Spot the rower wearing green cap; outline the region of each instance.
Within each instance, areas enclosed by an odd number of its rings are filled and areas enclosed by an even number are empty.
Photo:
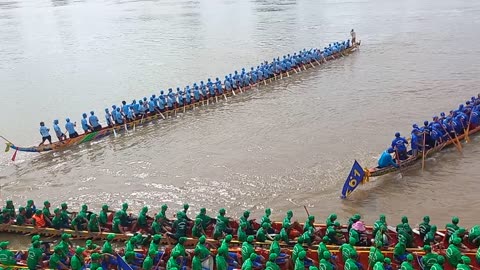
[[[271,227],[270,223],[264,223],[260,225],[262,226],[258,229],[256,236],[256,240],[259,242],[264,242],[267,240],[268,240],[272,241],[273,239],[268,233],[268,231]]]
[[[72,220],[71,223],[71,225],[76,232],[85,230],[88,226],[88,221],[86,215],[79,212]]]
[[[370,250],[368,260],[369,258],[369,266],[370,268],[374,266],[376,262],[382,262],[383,265],[384,257],[384,256],[380,249],[382,247],[377,243],[375,243],[376,246],[371,247]]]
[[[450,266],[455,267],[459,264],[461,259],[462,253],[460,250],[461,243],[461,239],[457,237],[453,239],[451,244],[448,247],[446,252],[447,260]]]
[[[138,230],[147,231],[148,229],[148,214],[147,216],[148,211],[148,207],[147,206],[143,206],[141,210],[138,217],[137,221],[136,226],[133,230],[134,231]]]
[[[0,264],[7,265],[14,265],[16,264],[15,255],[13,252],[8,249],[9,242],[7,241],[2,241],[4,242],[0,242]]]
[[[303,270],[305,269],[305,265],[306,251],[303,250],[298,253],[298,257],[296,258],[294,266],[294,270]]]
[[[395,260],[402,262],[406,260],[408,254],[406,250],[406,239],[402,237],[402,239],[401,237],[396,245],[395,244],[393,255]]]
[[[85,259],[83,255],[83,253],[85,250],[85,249],[81,247],[77,247],[74,255],[72,256],[71,261],[71,269],[74,270],[79,270],[84,268],[85,264]]]
[[[349,238],[349,242],[344,244],[340,246],[339,251],[340,251],[342,255],[342,259],[345,264],[348,258],[357,259],[358,255],[355,248],[356,241],[355,238],[351,237]]]
[[[254,235],[255,233],[255,232],[252,225],[252,221],[250,219],[249,221],[250,211],[246,210],[247,211],[244,211],[242,215],[239,219],[239,223],[242,224],[246,224],[246,231],[247,235]]]
[[[202,221],[202,227],[204,231],[207,230],[207,227],[212,224],[214,223],[215,219],[212,218],[206,214],[206,208],[201,208],[199,213],[196,217],[197,220],[199,217]]]
[[[467,232],[467,230],[463,227],[459,227],[459,229],[454,232],[451,236],[449,240],[450,245],[456,237],[460,239],[461,247],[461,248],[466,249],[465,245],[463,245],[463,240],[465,239]],[[474,228],[473,226],[472,229]]]
[[[241,270],[253,270],[254,268],[253,262],[254,262],[257,257],[258,256],[254,253],[251,253],[249,257],[244,260],[242,265]]]
[[[384,260],[380,261],[378,261],[374,264],[373,269],[374,270],[382,270],[386,269],[384,267]]]
[[[184,217],[188,222],[192,222],[193,220],[188,217],[187,214],[189,208],[189,204],[185,203],[183,206],[183,209]]]
[[[196,238],[198,238],[202,236],[202,235],[206,235],[206,234],[203,228],[202,223],[202,219],[200,218],[196,218],[194,224],[192,228],[192,236]]]
[[[478,225],[474,225],[470,230],[468,234],[468,241],[473,245],[478,248],[480,245],[480,226]]]
[[[271,234],[275,233],[271,225],[272,225],[272,222],[270,218],[271,214],[271,210],[272,209],[269,208],[265,209],[265,213],[262,217],[259,224],[261,225],[262,224],[267,223],[271,226],[269,228],[268,233]]]
[[[419,226],[419,231],[421,239],[424,239],[426,235],[430,230],[431,228],[430,222],[430,218],[429,216],[425,216],[423,217],[423,221]]]
[[[226,257],[227,263],[230,265],[234,265],[234,266],[238,265],[238,256],[236,252],[228,252],[229,248],[229,244],[230,244],[233,238],[234,237],[230,234],[229,234],[227,235],[226,235],[221,244],[220,248],[223,249],[227,250]],[[251,239],[252,241],[253,244],[253,235]],[[243,245],[242,243],[242,247],[243,249]]]
[[[324,251],[323,254],[322,258],[319,263],[320,269],[325,270],[333,270],[334,268],[333,264],[330,262],[331,256],[330,252],[328,251]]]
[[[431,226],[429,230],[425,235],[423,241],[424,239],[424,245],[431,245],[431,246],[436,244],[436,240],[437,226],[433,225],[434,226]]]
[[[226,259],[226,255],[228,251],[222,248],[220,248],[217,250],[217,254],[215,258],[215,265],[217,270],[227,270],[228,268],[228,264]],[[212,269],[211,267],[210,269]]]
[[[315,217],[313,215],[309,215],[306,220],[304,224],[303,231],[303,232],[310,231],[315,231],[314,222],[315,224]]]
[[[247,232],[246,234],[247,224],[245,223],[239,223],[239,226],[237,230],[237,238],[239,242],[245,242],[247,239]]]
[[[458,222],[459,224],[459,218],[455,216],[453,217],[452,218],[452,223],[448,223],[445,228],[446,230],[445,239],[448,244],[451,236],[455,231],[459,229]]]
[[[233,231],[231,227],[229,226],[230,218],[229,218],[225,216],[226,212],[224,208],[219,209],[219,214],[217,217],[217,222],[215,226],[213,237],[214,239],[218,239],[222,237],[225,234],[231,234]]]
[[[467,256],[462,256],[461,258],[461,262],[458,264],[456,269],[459,270],[471,270],[470,263],[471,265],[471,259]]]
[[[255,238],[251,235],[247,237],[247,241],[245,242],[243,242],[241,251],[242,257],[242,261],[243,261],[247,260],[250,256],[252,254],[256,251],[255,250],[253,246],[254,239]]]
[[[61,261],[64,260],[64,254],[61,247],[57,246],[54,249],[54,253],[50,256],[49,261],[49,268],[52,269],[69,269],[68,264]]]
[[[148,255],[143,262],[142,267],[143,270],[151,270],[153,269],[154,259],[156,255],[156,251],[152,250],[149,250]]]
[[[389,243],[388,244],[387,228],[384,226],[382,226],[377,232],[374,238],[374,242],[376,243],[383,248],[384,247],[388,247]]]
[[[33,216],[37,209],[33,200],[29,199],[28,201],[27,199],[27,205],[25,206],[26,214],[27,219],[29,219]]]
[[[382,226],[387,227],[386,216],[384,214],[380,214],[379,219],[374,223],[373,228],[372,235],[374,235],[375,236],[377,232]]]
[[[441,270],[445,269],[443,267],[443,263],[444,265],[445,260],[444,256],[440,255],[438,255],[436,263],[431,267],[431,270]]]
[[[317,249],[318,259],[319,263],[323,257],[323,253],[328,250],[327,244],[329,243],[329,238],[328,236],[324,236],[319,244]]]
[[[178,242],[174,247],[172,250],[172,253],[177,251],[182,258],[181,266],[184,267],[186,267],[188,259],[187,252],[186,254],[186,249],[184,245],[187,240],[187,238],[185,237],[180,237],[178,240]]]
[[[39,268],[43,268],[44,264],[43,257],[43,251],[40,247],[41,245],[39,241],[34,241],[29,249],[28,248],[27,266],[29,270],[34,270]]]
[[[105,204],[101,206],[103,207],[99,213],[98,218],[99,224],[102,229],[102,231],[106,231],[105,230],[107,226],[109,210],[109,206]]]
[[[341,227],[339,222],[337,221],[335,221],[333,226],[328,227],[326,231],[326,237],[327,235],[329,239],[329,243],[337,245],[339,245],[343,244],[343,234],[341,231]]]
[[[200,270],[203,266],[203,268],[213,269],[213,256],[210,250],[206,247],[205,242],[206,244],[206,238],[205,236],[201,236],[194,250],[196,254],[196,256],[200,262]]]
[[[292,223],[291,220],[293,216],[293,212],[292,210],[288,210],[284,219],[283,218],[282,227],[286,228],[288,234],[289,234],[291,227]]]
[[[270,252],[269,255],[268,261],[266,263],[266,269],[276,270],[280,270],[280,266],[276,263],[277,258],[277,254],[275,253]]]
[[[101,247],[98,245],[94,243],[93,242],[93,241],[89,239],[90,240],[87,240],[85,244],[85,248],[86,252],[90,254],[90,253],[97,252],[101,250]]]
[[[477,249],[476,257],[476,261],[479,266],[480,264],[480,248]]]
[[[181,268],[179,262],[178,264],[177,260],[180,256],[180,253],[177,251],[172,251],[171,255],[167,262],[166,268],[169,270],[174,268],[179,269]]]
[[[304,251],[303,242],[303,238],[299,237],[297,240],[297,243],[294,245],[292,253],[292,262],[296,262],[298,255],[301,251]]]
[[[61,210],[60,215],[62,223],[62,228],[70,228],[71,219],[70,214],[71,216],[71,212],[68,211],[68,207],[67,203],[62,203],[61,206]]]
[[[431,246],[429,245],[425,245],[424,244],[423,249],[425,253],[421,260],[423,267],[424,270],[430,270],[430,269],[437,261],[438,254],[432,253]]]
[[[413,246],[413,232],[409,224],[408,223],[408,219],[404,216],[402,219],[402,223],[398,224],[396,228],[397,233],[399,238],[403,238],[406,240],[406,244],[407,248]]]
[[[51,215],[50,209],[51,205],[49,201],[44,201],[44,206],[42,211],[44,215],[44,217],[48,218],[50,221],[53,217],[52,213]]]
[[[406,261],[402,262],[401,266],[401,270],[414,270],[413,264],[413,260],[414,258],[412,254],[408,254],[406,257]]]
[[[6,205],[2,211],[5,215],[6,212],[10,218],[13,219],[16,217],[16,214],[14,205],[12,200],[7,200],[6,203]]]
[[[345,261],[344,268],[346,270],[359,270],[359,267],[357,265],[357,261],[351,258],[349,258]]]
[[[392,267],[391,259],[387,257],[384,260],[384,270],[393,270],[393,265]]]
[[[125,234],[128,228],[121,225],[121,219],[118,217],[116,215],[113,219],[112,226],[112,232],[114,233],[121,234]]]
[[[66,233],[62,233],[61,237],[61,241],[57,244],[57,247],[60,247],[65,257],[67,257],[73,254],[70,254],[70,247],[74,246],[70,239],[73,236],[70,234]]]
[[[326,222],[326,227],[334,225],[334,223],[337,219],[337,215],[335,213],[331,213],[327,218],[325,224]]]
[[[101,228],[97,214],[93,213],[92,213],[88,222],[87,229],[90,232],[98,232],[102,233]]]
[[[172,238],[176,240],[178,240],[182,237],[186,237],[187,235],[187,221],[185,217],[185,213],[181,211],[177,212],[177,218],[172,225],[175,231],[175,233],[167,232],[167,235]]]
[[[285,266],[286,269],[290,269],[290,259],[289,261],[290,256],[285,252],[282,252],[279,242],[281,240],[281,236],[278,234],[276,235],[275,235],[273,240],[270,246],[269,253],[271,254],[275,254],[276,258],[275,263],[278,265],[276,266],[280,265]]]

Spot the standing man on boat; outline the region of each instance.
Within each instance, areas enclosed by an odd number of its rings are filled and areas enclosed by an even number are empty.
[[[65,127],[68,133],[69,133],[69,137],[70,139],[75,138],[79,136],[75,129],[76,123],[71,123],[69,118],[66,118],[66,122]]]
[[[352,45],[355,45],[356,41],[356,33],[353,28],[350,32],[352,43]]]
[[[98,117],[94,115],[94,111],[91,111],[90,113],[89,122],[92,128],[92,131],[97,131],[101,130],[102,126],[99,123]]]
[[[39,130],[42,137],[42,142],[38,145],[40,146],[44,144],[47,139],[51,145],[52,144],[51,137],[51,135],[49,133],[50,129],[45,126],[44,122],[40,122],[40,128]]]
[[[404,160],[408,158],[406,145],[408,145],[408,141],[403,137],[400,137],[400,133],[396,131],[395,135],[395,139],[393,140],[392,141],[391,147],[395,150],[398,156],[397,159],[402,160]]]
[[[61,141],[66,140],[66,136],[61,130],[61,129],[58,124],[59,124],[59,121],[58,120],[54,120],[53,125],[54,123],[53,127],[57,137],[59,141]]]

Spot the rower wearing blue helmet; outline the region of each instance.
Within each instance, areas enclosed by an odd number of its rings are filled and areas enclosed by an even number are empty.
[[[108,108],[105,108],[105,119],[108,126],[111,127],[113,126],[113,119],[111,114],[110,113]]]
[[[227,91],[231,91],[232,89],[232,85],[230,79],[229,80],[228,76],[225,76],[224,84],[226,92]]]
[[[92,128],[88,123],[87,119],[87,115],[88,114],[84,113],[82,115],[81,126],[82,124],[82,129],[83,129],[85,133],[87,133],[92,130]]]
[[[62,131],[59,125],[58,126],[59,122],[58,120],[54,120],[53,125],[54,130],[59,141],[61,141],[66,140],[66,136]]]
[[[199,102],[200,100],[200,92],[198,86],[195,86],[195,87],[193,91],[193,95],[195,102]]]
[[[193,102],[191,102],[192,97],[191,90],[188,85],[186,90],[185,97],[185,102],[188,106],[189,105]]]
[[[112,114],[116,124],[118,125],[122,125],[124,123],[122,114],[121,113],[120,109],[118,106],[114,112],[112,112]]]
[[[91,111],[90,113],[89,122],[93,130],[93,131],[97,131],[101,130],[102,126],[99,123],[98,117],[94,115],[94,111]]]
[[[395,134],[395,138],[396,139],[392,140],[391,147],[395,150],[399,157],[397,157],[398,159],[403,160],[408,159],[407,150],[406,144],[408,144],[408,142],[405,138],[401,137],[399,132],[396,132]]]
[[[383,168],[391,166],[393,166],[397,168],[398,166],[394,160],[393,159],[391,155],[394,151],[393,148],[389,148],[383,152],[380,157],[378,161],[378,168]]]
[[[148,103],[148,110],[150,115],[156,114],[155,113],[155,106],[156,108],[155,104],[154,99],[153,97],[150,97],[150,101]]]
[[[164,112],[165,110],[166,103],[165,96],[162,94],[159,96],[158,105],[160,112]]]
[[[422,147],[422,133],[417,124],[413,124],[413,128],[411,134],[411,142],[412,154],[413,156],[417,156],[418,152],[418,149]]]
[[[69,118],[66,118],[66,122],[65,127],[69,135],[69,137],[70,139],[75,138],[79,136],[75,129],[76,123],[72,123]]]

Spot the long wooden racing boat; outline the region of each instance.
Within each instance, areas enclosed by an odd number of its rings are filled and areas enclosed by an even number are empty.
[[[201,106],[205,106],[216,101],[224,99],[227,100],[227,97],[235,96],[236,95],[235,91],[242,93],[248,90],[265,85],[273,81],[282,79],[291,75],[298,73],[297,69],[305,71],[305,70],[314,68],[334,59],[351,54],[359,49],[360,43],[359,42],[342,51],[318,61],[319,60],[313,59],[312,61],[300,66],[294,67],[292,69],[280,74],[276,74],[257,83],[253,84],[230,91],[224,90],[224,95],[218,95],[215,97],[209,97],[208,100],[201,100],[195,103],[193,98],[192,100],[192,104],[187,105],[163,112],[152,115],[147,115],[130,122],[123,125],[116,125],[112,127],[105,127],[100,130],[83,134],[75,138],[57,142],[50,144],[38,146],[25,147],[17,146],[12,142],[3,137],[7,144],[6,153],[10,148],[17,151],[30,152],[43,152],[59,150],[88,142],[95,141],[108,136],[122,132],[127,132],[138,127],[159,119],[164,119],[176,115],[178,113],[184,113],[188,110],[191,110]]]
[[[293,253],[293,249],[281,249],[286,256],[282,259],[276,262],[282,270],[293,269],[294,263],[291,259]],[[318,255],[318,250],[313,248],[304,246],[307,256],[304,262],[306,267],[312,265],[319,266]],[[372,269],[368,266],[370,250],[360,247],[355,247],[358,255],[357,261],[363,266],[363,269]],[[0,264],[4,269],[27,269],[27,265],[26,261],[28,257],[28,251],[22,250],[16,265],[4,265]],[[407,249],[407,252],[412,254],[414,258],[412,265],[414,269],[424,269],[422,263],[422,258],[426,253],[421,250],[417,250]],[[330,253],[334,256],[331,261],[337,270],[345,269],[342,259],[342,253],[337,249],[330,249]],[[171,255],[172,247],[160,246],[159,251],[165,254],[161,256],[161,261],[155,264],[163,268]],[[123,249],[119,249],[114,252],[117,260],[118,269],[131,269],[121,257],[125,254]],[[400,269],[400,262],[395,259],[391,250],[381,250],[384,257],[391,259],[393,269]],[[269,253],[269,249],[256,247],[254,252],[264,258],[261,266],[265,267],[265,262],[268,261]],[[242,264],[241,247],[229,248],[229,254],[236,254],[236,261],[240,267]],[[471,258],[473,269],[477,267],[475,252],[467,252],[462,254]],[[140,262],[147,256],[147,249],[135,249]],[[83,255],[87,262],[91,262],[91,252],[85,251]],[[443,266],[443,270],[456,270],[447,261]],[[446,250],[442,249],[438,249],[433,252],[446,257]],[[209,249],[213,256],[217,255],[217,249],[210,247]],[[191,259],[187,259],[186,266],[191,267]],[[48,265],[45,264],[39,269],[48,269]],[[213,266],[214,257],[209,259]],[[19,254],[20,252],[14,250],[14,253]],[[73,255],[74,250],[70,249]],[[192,253],[188,249],[187,253]]]
[[[376,177],[392,173],[399,172],[409,168],[413,167],[422,161],[423,157],[420,150],[416,156],[410,154],[409,158],[399,163],[399,167],[390,166],[382,168],[376,167],[365,169],[356,161],[354,163],[351,170],[349,175],[346,180],[343,186],[341,194],[341,198],[345,198],[349,196],[360,184],[364,184],[368,183],[371,177]],[[462,134],[457,137],[450,139],[441,144],[440,144],[435,147],[430,149],[425,152],[425,159],[430,156],[441,151],[445,148],[456,144],[461,142],[467,135],[466,134]],[[468,137],[479,132],[480,130],[480,126],[475,128],[468,131]]]

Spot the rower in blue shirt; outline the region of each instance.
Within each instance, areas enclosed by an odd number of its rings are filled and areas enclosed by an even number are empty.
[[[150,115],[156,114],[155,113],[155,106],[156,108],[155,104],[154,99],[153,97],[150,97],[150,101],[148,103],[148,110]]]
[[[145,115],[146,111],[145,105],[143,101],[144,100],[139,100],[139,112],[137,116],[138,118],[138,116],[142,116],[143,117]]]
[[[198,86],[196,86],[193,91],[193,95],[195,102],[199,102],[200,100],[200,92]]]
[[[59,121],[58,120],[54,120],[53,125],[54,123],[53,127],[57,137],[59,141],[61,141],[66,140],[66,136],[61,130],[61,129],[58,124],[59,124]]]
[[[115,122],[118,125],[122,125],[124,123],[123,116],[122,116],[120,108],[119,107],[113,112],[112,112]]]
[[[165,97],[166,96],[162,95],[160,96],[159,97],[158,106],[161,113],[162,111],[162,114],[165,110],[166,100],[165,102]]]
[[[87,133],[92,130],[92,128],[88,123],[87,118],[87,114],[85,113],[82,114],[82,118],[81,122],[82,128],[84,131],[84,133]]]
[[[51,145],[52,143],[51,138],[51,134],[50,136],[49,131],[50,129],[45,126],[44,122],[40,122],[40,128],[39,130],[42,137],[42,142],[38,145],[40,146],[44,144],[47,139]]]
[[[185,100],[186,104],[189,105],[193,102],[191,102],[192,97],[191,90],[189,87],[190,86],[187,86]]]
[[[183,107],[184,103],[184,100],[183,93],[178,87],[177,89],[177,102],[179,107]]]
[[[411,140],[412,156],[414,156],[414,157],[418,155],[418,149],[422,147],[423,142],[423,138],[422,133],[417,124],[413,124],[413,129],[411,133]]]
[[[166,100],[167,104],[168,110],[172,110],[174,109],[174,105],[172,97],[169,94],[167,97],[167,102]]]
[[[99,124],[99,120],[98,120],[97,116],[94,115],[94,111],[91,111],[90,113],[89,122],[93,130],[93,131],[97,131],[101,130],[102,126]]]
[[[113,125],[112,115],[110,113],[108,108],[105,108],[105,118],[106,122],[109,127],[112,127]]]
[[[79,136],[75,129],[76,123],[71,123],[69,118],[66,118],[66,122],[65,127],[69,135],[69,137],[70,139],[75,138]]]
[[[380,157],[378,161],[378,168],[383,168],[391,166],[398,168],[398,166],[397,164],[393,159],[391,155],[394,151],[393,148],[389,148],[383,152]]]
[[[392,141],[391,147],[398,153],[399,157],[397,157],[398,159],[403,160],[408,159],[407,150],[406,144],[408,144],[408,142],[405,138],[401,137],[399,132],[396,132],[395,135],[395,139],[393,140]]]
[[[126,101],[122,101],[122,106],[120,111],[124,118],[125,116],[126,118],[126,115],[129,109],[128,104],[127,106]]]
[[[135,99],[132,101],[131,109],[132,108],[134,112],[134,114],[138,114],[139,112],[139,105]]]

